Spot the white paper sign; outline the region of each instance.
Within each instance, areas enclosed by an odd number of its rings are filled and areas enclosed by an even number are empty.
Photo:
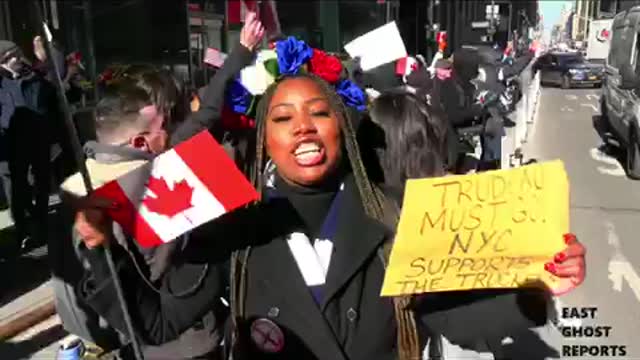
[[[344,50],[353,58],[358,57],[362,58],[360,64],[363,71],[367,71],[377,67],[402,58],[407,57],[407,52],[395,21],[387,24],[357,38],[345,45]]]

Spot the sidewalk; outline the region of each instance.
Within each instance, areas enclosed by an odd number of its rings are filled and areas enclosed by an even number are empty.
[[[54,295],[49,280],[32,290],[21,295],[10,302],[0,307],[0,338],[12,337],[16,333],[22,332],[22,327],[29,327],[33,324],[39,322],[39,318],[48,317],[55,313],[55,308],[53,305]]]
[[[42,245],[19,256],[8,251],[16,240],[13,233],[13,223],[7,210],[0,212],[0,271],[3,275],[0,293],[0,359],[54,359],[58,345],[58,341],[66,336],[59,319],[55,313],[54,294],[51,285],[51,271],[48,259],[48,250],[46,245]],[[52,196],[51,202],[54,206],[57,199]]]
[[[0,356],[4,359],[15,359],[52,360],[56,358],[58,348],[60,343],[70,337],[63,329],[58,315],[54,315],[14,337],[0,344]]]

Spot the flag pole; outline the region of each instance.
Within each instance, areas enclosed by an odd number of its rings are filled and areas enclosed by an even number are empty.
[[[75,125],[74,125],[69,104],[66,98],[63,84],[60,73],[53,57],[53,47],[49,39],[51,34],[43,17],[42,10],[38,4],[34,3],[37,18],[41,25],[42,40],[45,45],[45,50],[47,54],[47,61],[49,65],[53,65],[55,76],[54,83],[61,110],[64,117],[66,127],[79,171],[82,176],[83,181],[87,194],[90,194],[93,190],[90,177],[86,166],[84,156]],[[134,331],[130,315],[124,297],[122,287],[115,266],[110,248],[107,243],[104,246],[104,252],[121,308],[136,359],[140,360],[144,359]],[[61,67],[65,64],[59,64]]]

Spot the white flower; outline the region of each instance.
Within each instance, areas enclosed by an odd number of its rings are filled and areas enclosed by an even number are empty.
[[[257,56],[255,63],[252,65],[243,69],[241,73],[240,83],[254,96],[263,94],[270,85],[275,82],[275,78],[270,74],[269,74],[264,65],[264,62],[271,59],[278,59],[275,50],[262,50]]]

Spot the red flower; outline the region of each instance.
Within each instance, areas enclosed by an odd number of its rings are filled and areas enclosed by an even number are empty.
[[[251,129],[255,128],[255,120],[243,114],[236,113],[227,106],[224,106],[222,112],[222,118],[221,116],[222,123],[222,127],[226,130],[236,130]]]
[[[334,56],[328,55],[324,52],[313,48],[313,55],[309,62],[309,70],[314,74],[320,77],[331,84],[337,83],[340,78],[342,71],[342,65],[339,59]]]

